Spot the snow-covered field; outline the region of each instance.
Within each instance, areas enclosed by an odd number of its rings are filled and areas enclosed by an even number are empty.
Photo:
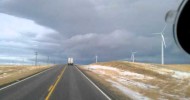
[[[138,67],[135,67],[135,70],[131,71],[126,69],[122,69],[115,67],[110,66],[106,66],[99,64],[101,65],[87,65],[83,67],[89,70],[103,78],[107,81],[111,83],[113,87],[115,87],[121,91],[123,93],[132,99],[137,100],[190,100],[190,73],[164,68],[160,68],[154,65],[150,65],[146,64],[140,66],[142,66],[140,69],[144,68],[145,70],[142,71],[146,74],[142,74],[141,71],[139,71]],[[146,72],[146,70],[148,70],[147,72],[149,72],[154,73],[153,74],[146,73]]]

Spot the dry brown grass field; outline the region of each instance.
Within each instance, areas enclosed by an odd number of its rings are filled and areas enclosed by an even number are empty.
[[[16,66],[4,65],[0,65],[0,86],[1,86],[17,81],[24,78],[32,75],[39,72],[44,70],[50,68],[50,66]]]
[[[131,100],[129,97],[119,91],[120,90],[114,87],[111,86],[113,85],[105,80],[110,77],[106,76],[104,76],[98,75],[89,70],[86,69],[82,67],[79,68],[83,71],[81,72],[85,73],[90,79],[94,80],[92,81],[96,83],[95,84],[99,86],[102,90],[108,94],[109,94],[110,97],[114,100]]]
[[[112,84],[114,88],[116,87],[121,90],[120,93],[124,93],[132,99],[143,100],[143,99],[162,100],[164,99],[169,100],[189,100],[190,98],[190,65],[186,64],[180,65],[181,64],[169,65],[150,64],[144,63],[135,63],[124,61],[113,61],[111,62],[103,62],[84,66],[83,68],[88,69],[89,69],[88,73],[90,73],[96,76],[99,76],[103,81],[103,79]],[[132,97],[131,94],[136,94]],[[120,87],[124,88],[126,89],[120,89],[122,88]]]

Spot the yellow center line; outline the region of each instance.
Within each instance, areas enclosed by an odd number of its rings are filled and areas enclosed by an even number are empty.
[[[59,74],[57,78],[60,78],[61,76]]]
[[[61,77],[63,74],[66,68],[66,66],[62,71],[60,75],[60,78],[59,76],[55,83],[50,90],[50,91],[46,97],[45,100],[49,100],[50,97],[55,89],[61,78]]]
[[[48,90],[48,92],[52,89],[53,85],[51,85]]]

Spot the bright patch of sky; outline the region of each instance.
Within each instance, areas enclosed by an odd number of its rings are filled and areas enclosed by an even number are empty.
[[[38,47],[38,42],[34,40],[40,37],[49,33],[55,32],[55,31],[49,28],[44,27],[37,24],[33,21],[28,19],[21,18],[1,13],[0,16],[0,23],[1,21],[0,28],[0,47],[1,51],[0,56],[0,63],[4,63],[3,60],[5,60],[5,62],[10,61],[18,61],[19,59],[28,58],[26,59],[30,58],[31,60],[34,50],[32,49],[27,49],[30,48],[36,48],[37,45]]]
[[[41,26],[35,23],[34,21],[30,20],[17,17],[5,14],[2,14],[1,12],[0,17],[0,23],[1,21],[0,27],[1,39],[13,39],[21,37],[21,36],[26,34],[27,35],[29,33],[33,33],[36,37],[39,34],[44,34],[54,32],[54,30]]]

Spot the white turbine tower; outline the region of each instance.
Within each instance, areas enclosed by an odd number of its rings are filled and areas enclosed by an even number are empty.
[[[164,32],[167,26],[167,25],[166,23],[163,29],[160,33],[155,33],[153,34],[157,34],[161,36],[161,63],[163,66],[164,62],[164,46],[166,49],[166,44],[164,36]]]
[[[131,58],[132,62],[135,62],[135,53],[137,52],[132,52],[131,54]]]
[[[96,57],[96,64],[98,61],[98,56],[96,54],[95,59]]]

